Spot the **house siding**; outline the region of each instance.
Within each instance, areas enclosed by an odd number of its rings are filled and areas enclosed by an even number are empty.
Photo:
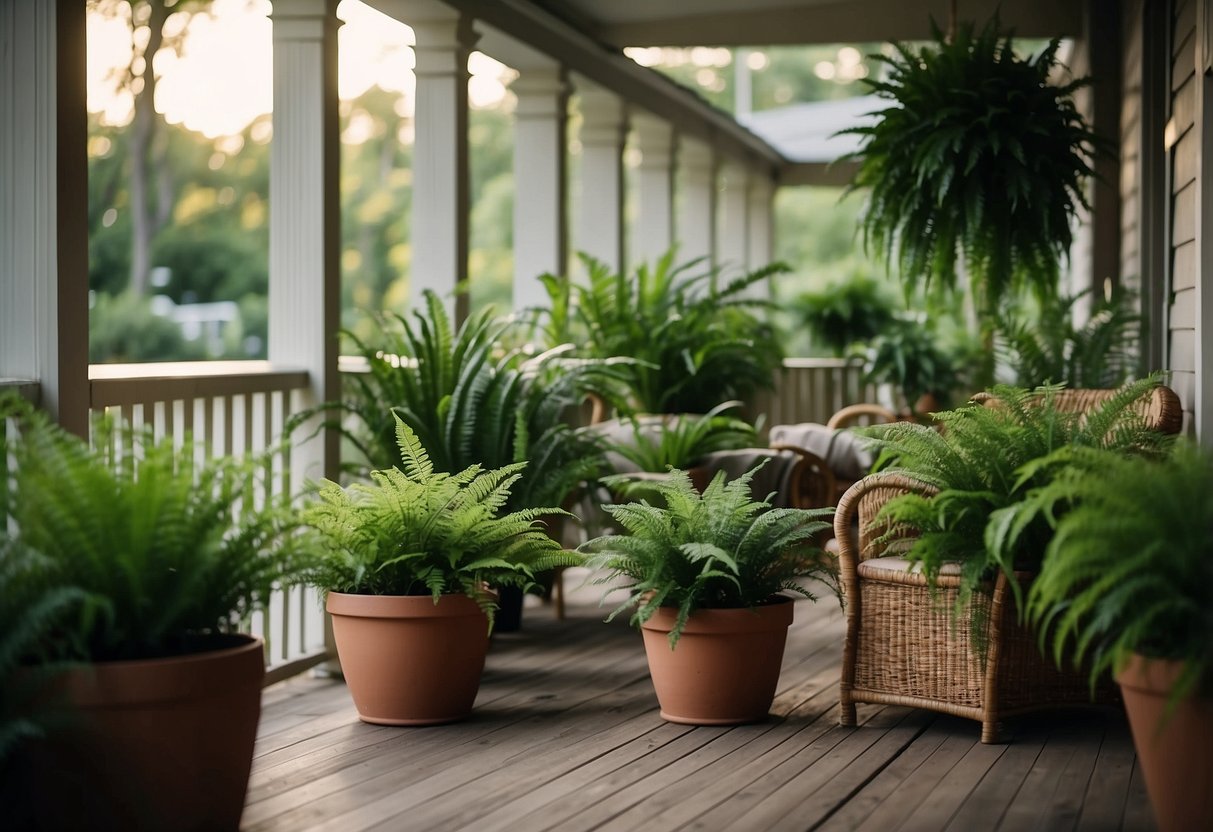
[[[1121,234],[1120,278],[1122,287],[1140,295],[1143,287],[1142,269],[1140,265],[1141,245],[1141,214],[1138,203],[1142,196],[1141,184],[1138,172],[1141,162],[1142,136],[1142,7],[1139,1],[1126,3],[1121,41],[1124,46],[1122,66],[1122,100],[1119,133],[1120,154]]]
[[[1168,322],[1168,366],[1172,373],[1172,385],[1180,396],[1185,413],[1185,432],[1191,432],[1194,424],[1195,403],[1197,276],[1196,229],[1200,132],[1194,124],[1196,107],[1197,81],[1195,74],[1197,33],[1195,0],[1176,0],[1172,16],[1171,107],[1170,127],[1174,138],[1168,160],[1171,176],[1171,279]]]

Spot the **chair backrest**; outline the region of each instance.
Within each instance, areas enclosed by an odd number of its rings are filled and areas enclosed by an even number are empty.
[[[871,403],[860,403],[847,406],[834,413],[827,422],[826,426],[833,429],[840,429],[857,425],[887,424],[897,421],[897,415],[889,409],[880,405]]]
[[[1183,409],[1178,395],[1169,387],[1160,385],[1152,389],[1149,394],[1135,403],[1134,407],[1143,418],[1147,427],[1169,435],[1179,434],[1183,426]],[[1118,393],[1118,389],[1060,389],[1054,396],[1058,411],[1069,413],[1087,413],[1099,407]],[[987,407],[998,406],[998,400],[989,393],[981,392],[971,399]]]

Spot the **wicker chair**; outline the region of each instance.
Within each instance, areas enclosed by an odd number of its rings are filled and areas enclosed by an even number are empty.
[[[875,542],[885,531],[871,523],[883,505],[900,494],[915,492],[931,496],[935,489],[901,475],[884,473],[864,477],[849,488],[840,501],[834,522],[846,608],[846,631],[840,695],[840,724],[856,725],[856,702],[881,703],[925,708],[982,722],[982,743],[999,742],[999,719],[1060,706],[1081,706],[1093,703],[1085,672],[1061,670],[1038,650],[1035,635],[1019,624],[1013,590],[1007,577],[1000,573],[986,592],[975,593],[973,604],[985,606],[988,653],[984,664],[974,649],[970,635],[971,612],[957,620],[951,615],[959,586],[959,570],[945,567],[932,593],[922,572]],[[1148,425],[1167,434],[1180,431],[1183,414],[1173,390],[1160,386],[1140,407]],[[1085,411],[1107,399],[1114,391],[1071,390],[1060,393],[1062,405],[1073,411]],[[1116,690],[1109,680],[1096,689],[1094,705],[1116,702]],[[1016,578],[1025,585],[1033,576],[1024,572]],[[990,406],[991,398],[976,397]]]
[[[1176,435],[1183,429],[1183,413],[1182,404],[1177,394],[1169,386],[1154,387],[1149,396],[1137,402],[1135,408],[1145,421],[1146,426],[1165,434]],[[1076,389],[1061,389],[1055,395],[1055,405],[1060,412],[1085,413],[1097,408],[1117,393],[1116,389]],[[998,400],[988,393],[975,394],[972,399],[988,407],[997,406]]]
[[[834,429],[841,429],[857,425],[889,424],[898,420],[897,415],[891,410],[878,404],[868,403],[860,403],[847,406],[834,413],[827,422],[827,427]]]
[[[835,536],[838,542],[840,575],[845,595],[846,632],[840,693],[841,725],[856,725],[856,702],[921,707],[982,722],[982,743],[998,743],[1000,718],[1063,705],[1085,705],[1091,701],[1086,675],[1072,670],[1061,671],[1039,652],[1034,635],[1019,625],[1012,591],[1007,577],[1000,572],[989,592],[974,594],[974,604],[985,607],[988,654],[983,664],[970,639],[971,611],[957,620],[951,614],[959,583],[959,570],[945,566],[932,594],[925,576],[902,558],[883,555],[873,543],[884,531],[871,522],[884,503],[910,491],[932,496],[932,488],[900,475],[883,473],[862,478],[844,494],[835,516]],[[1114,688],[1098,691],[1099,702],[1113,702]],[[853,521],[858,520],[859,540],[854,540]]]

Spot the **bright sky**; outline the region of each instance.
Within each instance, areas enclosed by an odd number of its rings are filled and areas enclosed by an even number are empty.
[[[212,138],[238,133],[257,117],[272,110],[272,31],[269,0],[214,0],[209,13],[170,15],[165,34],[179,33],[188,24],[181,56],[163,48],[152,61],[157,74],[156,108],[171,123],[181,123]],[[339,94],[342,99],[356,98],[373,85],[404,93],[405,116],[412,114],[414,82],[413,30],[357,0],[341,0],[337,14],[345,23],[339,30]],[[90,9],[88,20],[88,109],[101,114],[106,123],[122,125],[131,119],[132,94],[118,90],[114,74],[129,64],[132,50],[129,17],[112,17]],[[469,98],[473,107],[493,107],[502,101],[512,72],[500,63],[478,52],[469,58]],[[129,6],[121,4],[114,10],[129,16]],[[146,28],[136,35],[146,37]]]

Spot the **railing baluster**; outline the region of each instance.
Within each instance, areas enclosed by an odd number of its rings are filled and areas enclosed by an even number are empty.
[[[209,456],[242,456],[263,451],[285,439],[282,434],[289,409],[287,395],[308,385],[307,373],[274,371],[262,362],[219,364],[206,362],[195,365],[107,365],[90,368],[91,399],[94,412],[112,410],[115,417],[135,428],[146,426],[158,437],[170,436],[182,444],[187,433],[195,438],[196,458],[200,463]],[[328,657],[323,638],[323,614],[318,593],[301,589],[273,592],[268,611],[253,614],[246,626],[267,642],[268,680],[275,681],[306,670]],[[279,494],[289,493],[290,458],[286,456],[272,458],[263,474],[266,481],[253,492],[257,506]],[[131,452],[115,437],[117,454]]]

